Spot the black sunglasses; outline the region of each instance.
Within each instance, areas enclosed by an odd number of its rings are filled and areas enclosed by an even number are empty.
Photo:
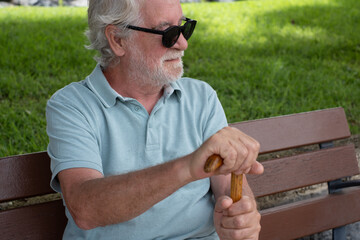
[[[171,48],[177,41],[181,33],[182,33],[185,39],[188,40],[191,36],[195,28],[197,22],[198,21],[187,18],[185,18],[185,24],[181,26],[171,26],[163,31],[159,30],[145,28],[129,25],[126,27],[133,30],[162,35],[162,44],[167,48]]]

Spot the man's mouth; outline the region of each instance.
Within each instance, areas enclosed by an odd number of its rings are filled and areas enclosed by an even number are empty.
[[[182,56],[184,56],[184,53],[182,52],[175,52],[171,53],[167,56],[166,56],[164,61],[167,62],[177,62],[181,61]]]
[[[165,61],[170,62],[177,62],[181,60],[181,57],[177,57],[179,58],[173,58],[165,60]]]

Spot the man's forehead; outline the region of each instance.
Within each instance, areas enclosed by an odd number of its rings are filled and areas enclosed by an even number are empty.
[[[184,19],[181,6],[179,0],[145,0],[142,7],[141,12],[144,22],[150,25],[154,26],[171,25],[178,24]]]

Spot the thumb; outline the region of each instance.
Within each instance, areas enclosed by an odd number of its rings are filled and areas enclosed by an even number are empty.
[[[217,199],[214,210],[214,225],[217,232],[220,233],[222,230],[222,221],[224,216],[228,215],[227,212],[228,212],[227,209],[231,206],[233,202],[231,198],[227,196],[222,196]]]
[[[264,172],[264,168],[262,164],[256,161],[251,167],[250,171],[247,173],[251,174],[255,174],[259,175],[263,173]]]
[[[233,201],[230,197],[226,196],[222,196],[218,198],[215,205],[214,211],[218,213],[222,213],[225,209],[226,210],[232,205]]]

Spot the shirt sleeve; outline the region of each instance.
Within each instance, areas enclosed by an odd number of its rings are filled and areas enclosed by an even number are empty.
[[[103,173],[101,157],[100,158],[98,141],[96,135],[88,121],[76,105],[69,100],[65,100],[64,96],[55,97],[53,96],[48,102],[46,107],[47,133],[49,137],[48,153],[51,159],[51,166],[52,176],[50,185],[56,192],[61,192],[60,184],[57,179],[57,174],[63,170],[73,168],[91,168]]]
[[[228,124],[225,113],[216,93],[212,88],[208,98],[208,103],[206,107],[208,114],[207,122],[206,122],[203,133],[204,138],[204,142],[205,141],[214,134],[223,128],[227,126],[228,126]]]

